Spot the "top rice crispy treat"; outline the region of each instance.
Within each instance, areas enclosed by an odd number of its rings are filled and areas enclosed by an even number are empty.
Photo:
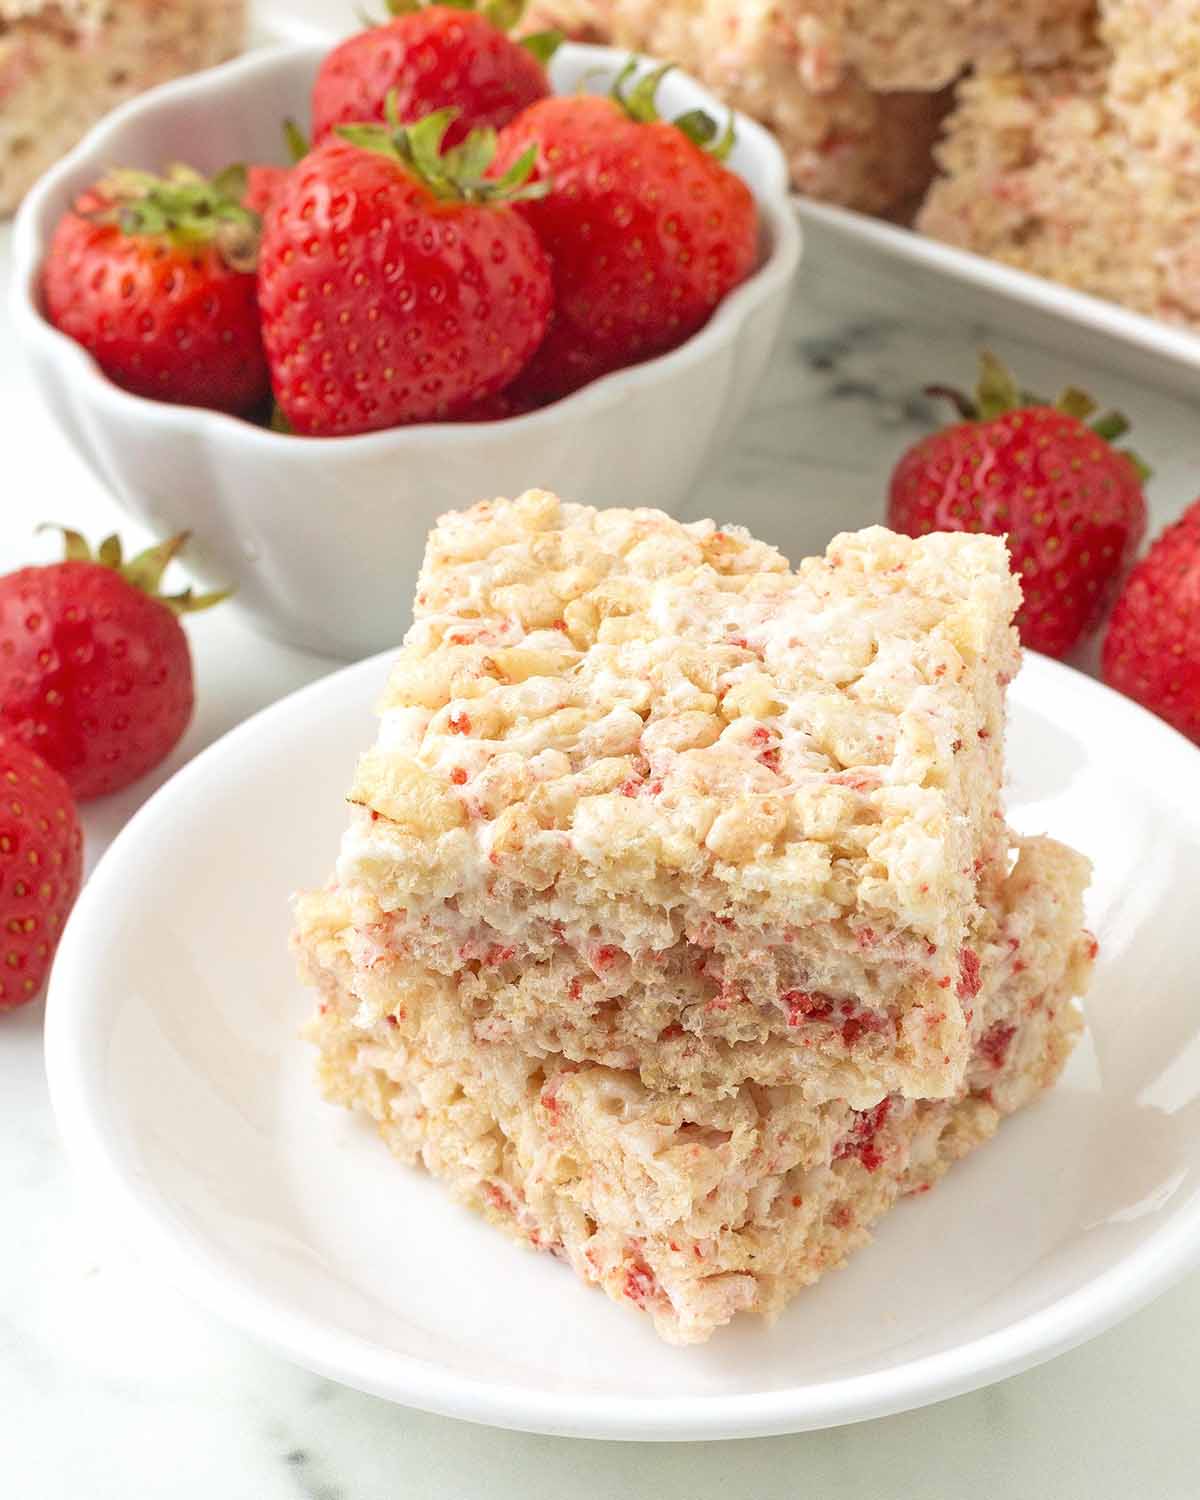
[[[790,987],[845,996],[893,1018],[899,1091],[945,1093],[958,1087],[968,1050],[966,1014],[978,985],[978,958],[968,943],[981,881],[1008,853],[1000,807],[1004,690],[1018,663],[1011,618],[1020,596],[997,538],[940,534],[913,540],[876,528],[835,539],[824,558],[807,559],[793,574],[775,549],[707,521],[683,525],[656,511],[593,510],[536,491],[444,517],[430,539],[411,628],[385,695],[378,743],[359,763],[337,876],[359,930],[387,941],[419,940],[423,963],[456,974],[483,941],[520,966],[570,951],[597,972],[627,963],[652,971],[655,955],[693,943],[709,967],[773,987],[780,966]],[[846,1045],[878,1052],[865,1026]]]

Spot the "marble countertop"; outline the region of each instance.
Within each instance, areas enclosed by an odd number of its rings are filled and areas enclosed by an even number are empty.
[[[1195,1500],[1200,1457],[1194,1393],[1200,1388],[1200,1273],[1093,1343],[1019,1378],[923,1411],[821,1434],[711,1445],[594,1444],[486,1430],[394,1407],[292,1368],[190,1306],[108,1233],[102,1213],[84,1204],[63,1160],[47,1100],[41,1049],[40,1004],[0,1021],[0,1493],[16,1500],[385,1500],[442,1497],[715,1497],[819,1495],[828,1500],[918,1494],[928,1500],[985,1492],[991,1500],[1152,1495],[1158,1500]],[[1011,343],[995,310],[948,314],[903,280],[868,273],[833,245],[814,243],[773,365],[746,425],[694,499],[691,513],[741,521],[794,556],[822,548],[832,532],[879,520],[887,474],[899,451],[933,416],[919,390],[929,379],[971,381],[974,349],[986,338],[1035,388],[1084,383],[1134,419],[1137,445],[1156,468],[1150,491],[1154,530],[1200,490],[1200,425],[1195,407],[1099,368],[1065,368],[1061,355]],[[169,771],[258,707],[331,669],[334,663],[254,637],[228,609],[188,622],[197,660],[199,712],[171,763],[128,792],[86,810],[89,861]],[[5,476],[0,568],[46,554],[30,535],[35,522],[52,517],[98,536],[122,519],[64,444],[22,375],[19,353],[0,314],[0,391],[4,400]],[[0,285],[7,279],[7,240],[0,230]]]

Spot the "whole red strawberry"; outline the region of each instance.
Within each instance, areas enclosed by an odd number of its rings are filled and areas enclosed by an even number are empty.
[[[282,187],[291,168],[277,165],[256,164],[247,168],[245,190],[242,200],[244,206],[261,218]]]
[[[712,121],[695,111],[672,124],[658,118],[653,98],[665,68],[659,68],[622,93],[629,69],[622,71],[609,97],[575,95],[548,99],[531,107],[500,133],[495,169],[502,172],[532,147],[537,148],[535,178],[552,182],[550,194],[521,206],[551,256],[556,308],[548,337],[517,386],[518,394],[536,403],[559,397],[600,375],[677,347],[699,329],[727,294],[750,274],[757,260],[758,222],[755,201],[745,182],[721,163],[720,155],[733,143],[731,135],[709,150],[716,129]]]
[[[1155,713],[1200,745],[1200,501],[1195,501],[1177,522],[1164,531],[1131,573],[1115,605],[1103,648],[1102,670],[1105,681]]]
[[[266,214],[259,269],[263,330],[278,407],[294,432],[310,435],[350,434],[449,416],[502,390],[521,370],[546,332],[552,294],[549,267],[537,237],[510,202],[542,188],[523,185],[532,161],[520,162],[501,180],[485,179],[493,144],[483,132],[445,152],[441,142],[452,111],[440,111],[414,126],[344,126],[296,166]]]
[[[134,394],[242,414],[261,402],[270,391],[262,347],[253,270],[258,217],[242,203],[246,174],[234,168],[209,182],[187,168],[175,168],[166,179],[135,171],[115,171],[77,202],[57,225],[41,272],[44,307],[51,322],[89,351],[110,379]]]
[[[0,1013],[34,1000],[44,983],[66,918],[79,892],[82,868],[82,837],[76,810],[65,780],[24,744],[10,736],[0,735]]]
[[[922,439],[905,453],[891,475],[887,522],[895,530],[916,536],[936,530],[980,532],[1007,536],[1014,569],[1021,579],[1024,601],[1016,620],[1024,645],[1055,657],[1064,656],[1098,625],[1145,530],[1144,468],[1132,454],[1114,448],[1109,441],[1128,429],[1123,418],[1111,413],[1089,427],[1085,421],[1096,409],[1090,398],[1071,388],[1053,406],[1022,393],[1000,362],[985,353],[976,404],[938,386],[929,393],[951,396],[969,419]]]
[[[78,801],[123,789],[163,759],[179,739],[191,716],[194,697],[190,651],[177,614],[211,606],[225,594],[161,596],[157,591],[164,569],[186,541],[186,534],[152,548],[123,564],[119,540],[108,537],[94,558],[82,536],[67,530],[65,561],[28,567],[0,578],[0,728],[35,749],[63,777]]]
[[[327,55],[318,73],[312,96],[312,137],[317,144],[339,125],[385,120],[388,96],[394,93],[399,121],[409,124],[450,105],[460,110],[445,135],[448,147],[459,144],[474,127],[502,127],[528,105],[550,94],[550,87],[544,66],[558,39],[547,32],[516,42],[505,33],[519,18],[524,4],[491,3],[476,11],[473,0],[460,4],[424,4],[417,0],[388,0],[392,20],[351,37]]]

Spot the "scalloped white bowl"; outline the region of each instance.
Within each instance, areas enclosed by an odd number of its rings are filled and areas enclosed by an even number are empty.
[[[36,381],[69,441],[127,510],[158,533],[193,531],[192,564],[205,584],[237,583],[237,604],[263,632],[316,651],[354,658],[399,640],[428,531],[440,513],[485,498],[540,485],[592,505],[652,505],[674,512],[740,420],[768,361],[800,255],[800,233],[789,203],[785,162],[770,134],[740,115],[731,164],[753,188],[761,214],[763,250],[759,269],[723,302],[705,328],[667,355],[607,377],[541,412],[494,423],[421,425],[352,437],[309,440],[277,434],[225,414],[134,397],[107,379],[87,352],[48,324],[39,306],[38,273],[52,229],[75,195],[115,163],[153,168],[180,159],[210,172],[231,161],[281,161],[283,117],[307,119],[311,84],[327,46],[302,44],[269,51],[157,88],[106,117],[28,196],[17,219],[11,313]],[[603,47],[564,45],[550,67],[555,90],[601,89],[628,54]],[[670,74],[660,88],[664,114],[702,107],[723,118],[725,108],[686,75]]]

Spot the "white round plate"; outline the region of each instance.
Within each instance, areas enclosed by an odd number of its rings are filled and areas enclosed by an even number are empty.
[[[76,1163],[135,1246],[213,1310],[302,1365],[364,1390],[438,1413],[546,1433],[646,1439],[712,1438],[797,1431],[890,1413],[981,1386],[1065,1350],[1133,1311],[1187,1270],[1200,1252],[1200,754],[1154,718],[1083,676],[1042,659],[1030,658],[1012,689],[1010,812],[1022,831],[1050,831],[1089,853],[1096,865],[1088,912],[1102,949],[1088,1010],[1090,1027],[1057,1091],[1003,1127],[996,1141],[953,1170],[933,1195],[901,1203],[851,1265],[800,1296],[773,1328],[748,1319],[692,1350],[660,1345],[646,1320],[580,1284],[560,1263],[517,1247],[449,1200],[437,1183],[393,1160],[368,1126],[319,1100],[298,1029],[312,1002],[294,979],[286,946],[289,892],[324,881],[345,819],[343,797],[356,753],[369,743],[384,657],[346,669],[265,711],[198,757],[149,802],[100,862],[71,919],[54,971],[47,1022],[48,1070],[60,1127]]]

